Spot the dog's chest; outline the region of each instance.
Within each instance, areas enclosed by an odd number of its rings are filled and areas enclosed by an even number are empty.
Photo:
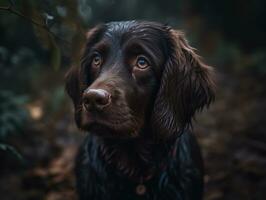
[[[124,199],[131,200],[141,199],[146,200],[176,200],[181,199],[181,191],[179,191],[179,184],[173,180],[178,180],[174,174],[169,174],[168,170],[160,173],[158,176],[154,177],[150,180],[145,182],[136,182],[131,180],[119,179],[118,177],[116,181],[107,182],[106,181],[101,190],[99,187],[99,192],[104,200],[126,200]]]
[[[184,139],[181,138],[178,148],[174,148],[175,150],[174,156],[166,157],[166,162],[158,162],[166,164],[160,169],[160,166],[156,167],[156,171],[150,179],[142,181],[131,178],[121,173],[103,160],[99,153],[99,143],[94,142],[94,140],[87,140],[78,155],[76,166],[77,188],[80,196],[80,200],[134,200],[138,199],[142,200],[182,200],[187,199],[200,200],[202,195],[202,173],[200,169],[191,158],[189,147]]]

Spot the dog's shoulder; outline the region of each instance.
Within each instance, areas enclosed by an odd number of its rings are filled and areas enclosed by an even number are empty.
[[[179,173],[181,177],[179,180],[181,181],[181,185],[182,185],[186,194],[186,196],[187,196],[191,197],[188,199],[200,199],[203,193],[203,173],[204,175],[203,169],[203,165],[201,153],[199,145],[195,136],[193,132],[189,131],[186,131],[185,133],[181,135],[179,140],[177,157],[179,165],[178,164]]]

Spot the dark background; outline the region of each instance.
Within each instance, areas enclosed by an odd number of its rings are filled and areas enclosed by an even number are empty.
[[[13,0],[0,0],[0,139],[0,200],[33,200],[37,199],[54,200],[66,200],[74,199],[73,159],[78,145],[84,136],[74,125],[71,102],[64,91],[64,74],[72,64],[78,63],[80,50],[84,40],[84,32],[97,23],[119,20],[141,19],[158,21],[169,24],[184,31],[192,46],[196,47],[207,63],[215,67],[218,84],[216,101],[209,110],[197,115],[194,128],[201,145],[206,168],[205,183],[205,200],[264,200],[266,196],[266,86],[266,50],[266,0],[222,0],[218,1],[210,0],[97,0],[43,0],[39,1]]]

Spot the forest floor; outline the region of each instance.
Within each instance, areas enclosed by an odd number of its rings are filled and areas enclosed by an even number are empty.
[[[240,74],[236,75],[227,73],[221,73],[218,77],[217,97],[215,102],[210,109],[199,114],[195,123],[194,130],[199,140],[201,146],[205,164],[205,200],[264,200],[266,195],[266,138],[265,129],[266,119],[262,117],[266,111],[266,89],[264,86],[266,81],[261,77],[255,76],[249,77],[248,74]],[[31,127],[19,136],[10,139],[13,145],[17,148],[24,158],[24,162],[20,162],[16,159],[10,159],[10,156],[1,154],[0,191],[1,200],[71,200],[76,199],[74,189],[73,163],[77,148],[85,135],[79,132],[75,126],[72,117],[71,112],[67,110],[56,116],[45,117],[45,120],[34,121]]]

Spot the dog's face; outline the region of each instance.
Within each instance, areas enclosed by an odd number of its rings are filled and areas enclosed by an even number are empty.
[[[210,68],[202,63],[192,49],[187,43],[181,33],[173,30],[169,27],[164,25],[152,22],[143,22],[130,21],[126,22],[114,22],[98,26],[89,31],[87,35],[87,43],[84,50],[80,66],[73,67],[67,74],[66,87],[68,93],[74,102],[75,110],[75,116],[78,127],[85,130],[103,137],[113,137],[128,138],[148,134],[145,130],[151,130],[158,135],[170,136],[177,133],[189,124],[195,112],[211,102],[213,98],[213,86],[210,74]]]

